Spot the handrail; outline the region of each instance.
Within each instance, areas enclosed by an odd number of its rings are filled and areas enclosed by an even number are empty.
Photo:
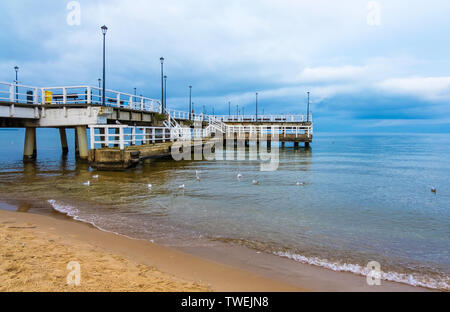
[[[109,89],[105,89],[105,106],[124,108],[140,111],[145,111],[170,114],[174,119],[181,120],[186,120],[203,121],[215,123],[219,122],[223,123],[238,122],[242,123],[251,122],[264,122],[279,123],[312,121],[312,113],[308,119],[306,115],[221,115],[214,116],[203,114],[190,114],[188,112],[172,109],[167,109],[164,113],[160,101],[145,97]],[[63,104],[91,104],[102,105],[103,92],[102,88],[84,85],[43,87],[37,87],[10,83],[0,82],[0,102],[18,103],[40,105]]]
[[[217,130],[210,127],[205,128],[169,127],[146,127],[119,125],[90,125],[90,143],[91,149],[95,149],[99,145],[103,147],[118,146],[122,151],[126,146],[135,145],[143,145],[152,143],[165,142],[185,141],[198,139],[209,138],[213,132],[217,134]],[[222,132],[222,135],[241,134],[280,135],[295,135],[296,137],[305,136],[311,138],[313,134],[313,126],[227,126],[226,132]]]

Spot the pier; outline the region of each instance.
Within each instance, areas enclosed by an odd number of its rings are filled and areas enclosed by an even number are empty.
[[[211,139],[223,138],[224,146],[231,140],[235,145],[238,140],[243,140],[248,147],[251,142],[259,143],[262,138],[269,144],[280,141],[283,148],[286,142],[292,142],[296,148],[301,142],[308,148],[313,141],[313,127],[312,116],[298,115],[249,115],[227,116],[197,114],[169,109],[164,109],[159,100],[112,90],[105,90],[105,105],[102,105],[102,88],[87,86],[38,87],[0,82],[0,128],[25,128],[23,161],[35,161],[37,155],[36,128],[59,128],[62,153],[67,154],[69,150],[66,133],[66,129],[75,129],[75,149],[77,157],[81,160],[88,161],[91,167],[101,170],[122,170],[130,168],[142,161],[169,156],[173,144],[180,141],[190,142],[193,148],[200,145],[204,146]]]

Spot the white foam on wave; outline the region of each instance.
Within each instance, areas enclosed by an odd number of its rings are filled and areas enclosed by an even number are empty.
[[[414,274],[409,274],[394,272],[380,272],[380,277],[382,280],[402,283],[414,286],[449,291],[450,289],[449,281],[450,277],[446,276],[439,279],[432,278],[424,275]],[[356,264],[352,264],[336,262],[332,262],[315,257],[310,257],[310,258],[297,254],[293,254],[286,252],[274,252],[275,255],[293,260],[301,263],[313,265],[326,268],[338,272],[348,272],[363,276],[367,276],[372,272],[369,268]]]
[[[372,272],[369,268],[356,264],[352,264],[337,262],[333,262],[315,257],[306,257],[298,254],[294,254],[286,252],[274,252],[275,255],[293,260],[300,263],[318,266],[338,272],[348,272],[363,276],[367,276]],[[418,287],[422,287],[441,290],[450,291],[449,276],[443,277],[438,280],[424,275],[399,273],[395,272],[381,272],[380,276],[382,280],[402,283]],[[79,210],[73,206],[61,203],[54,200],[48,200],[48,202],[55,210],[68,216],[77,221],[88,223],[100,230],[133,239],[136,239],[125,235],[104,229],[95,224],[95,222],[83,219],[79,215]]]
[[[141,240],[120,233],[108,230],[105,229],[97,225],[94,221],[90,221],[82,218],[79,215],[80,213],[78,209],[70,205],[65,204],[58,202],[54,200],[48,200],[47,202],[57,211],[66,215],[77,221],[85,223],[87,223],[93,226],[97,229],[102,231],[114,234],[135,240]],[[153,239],[151,242],[154,243]]]
[[[85,220],[83,220],[79,219],[78,214],[79,214],[79,210],[72,206],[64,204],[58,203],[54,200],[48,200],[48,202],[55,210],[68,216],[78,221],[84,221],[85,223]]]

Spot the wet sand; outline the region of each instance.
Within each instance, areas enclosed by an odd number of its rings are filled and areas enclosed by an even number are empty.
[[[145,241],[132,239],[116,234],[101,231],[87,224],[35,214],[6,211],[0,211],[0,256],[2,260],[0,266],[0,291],[54,291],[58,292],[71,291],[136,291],[157,292],[170,291],[301,291],[305,289],[258,275],[251,272],[195,256]],[[81,270],[81,286],[67,286],[68,263],[73,261],[79,262]]]
[[[4,260],[0,269],[0,291],[211,291],[313,291],[418,292],[431,290],[399,283],[383,281],[381,286],[368,286],[365,277],[345,272],[336,272],[253,250],[245,247],[216,242],[207,244],[201,242],[184,246],[182,242],[175,241],[155,244],[144,240],[138,240],[100,230],[89,224],[76,221],[58,212],[48,209],[47,203],[11,199],[0,203],[0,257]],[[67,287],[66,278],[68,271],[66,267],[70,261],[79,261],[85,283],[76,288]]]

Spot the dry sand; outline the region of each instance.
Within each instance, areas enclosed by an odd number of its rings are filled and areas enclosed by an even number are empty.
[[[5,211],[0,211],[0,291],[54,291],[58,292],[75,291],[142,291],[147,292],[202,291],[301,291],[302,289],[288,284],[262,277],[252,273],[147,242],[101,231],[83,223],[57,219],[47,216]],[[66,265],[73,261],[79,262],[81,269],[81,286],[68,286],[67,281],[68,270]]]

